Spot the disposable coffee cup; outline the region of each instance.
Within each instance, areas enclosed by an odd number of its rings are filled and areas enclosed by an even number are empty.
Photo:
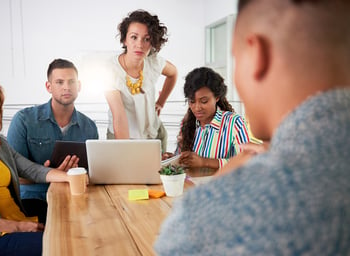
[[[67,174],[69,178],[70,190],[72,195],[80,195],[84,193],[86,189],[86,173],[87,173],[86,169],[81,167],[76,167],[78,168],[72,168],[68,170]]]

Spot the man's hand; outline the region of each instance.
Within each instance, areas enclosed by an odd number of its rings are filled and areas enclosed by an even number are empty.
[[[215,174],[216,175],[218,176],[233,171],[247,162],[253,157],[258,154],[264,153],[264,152],[268,150],[269,146],[269,142],[264,142],[263,144],[259,144],[249,143],[241,145],[241,148],[244,150],[240,154],[235,156],[231,157],[228,163]]]

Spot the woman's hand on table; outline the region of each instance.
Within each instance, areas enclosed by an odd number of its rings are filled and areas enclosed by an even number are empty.
[[[68,154],[57,169],[63,171],[67,172],[70,168],[73,168],[78,167],[79,158],[75,155],[71,156],[69,155]]]
[[[15,232],[35,232],[44,231],[44,225],[41,223],[34,222],[28,221],[16,221],[12,220],[0,219],[0,227],[2,232],[6,232],[10,233]]]
[[[197,155],[195,152],[185,151],[186,152],[182,152],[180,157],[179,159],[179,163],[182,165],[189,167],[203,167],[203,158]]]

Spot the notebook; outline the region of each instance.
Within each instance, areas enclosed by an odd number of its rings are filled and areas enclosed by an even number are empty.
[[[87,155],[86,150],[85,142],[69,141],[56,141],[54,147],[50,160],[50,165],[51,167],[56,168],[60,165],[67,155],[75,155],[80,158],[79,159],[78,166],[83,168],[88,169]]]
[[[121,140],[86,140],[86,147],[89,169],[89,175],[90,183],[97,184],[160,184],[161,182],[160,177],[158,172],[161,167],[161,145],[160,140],[134,139]]]

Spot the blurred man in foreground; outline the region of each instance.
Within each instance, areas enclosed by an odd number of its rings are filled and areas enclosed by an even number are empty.
[[[253,134],[259,138],[270,142],[270,146],[265,152],[255,155],[225,175],[216,178],[206,185],[191,190],[175,205],[172,213],[163,225],[155,248],[159,255],[350,255],[350,249],[350,142],[350,50],[350,1],[344,0],[239,0],[237,20],[234,35],[233,54],[236,62],[235,79],[237,89],[245,106]]]

